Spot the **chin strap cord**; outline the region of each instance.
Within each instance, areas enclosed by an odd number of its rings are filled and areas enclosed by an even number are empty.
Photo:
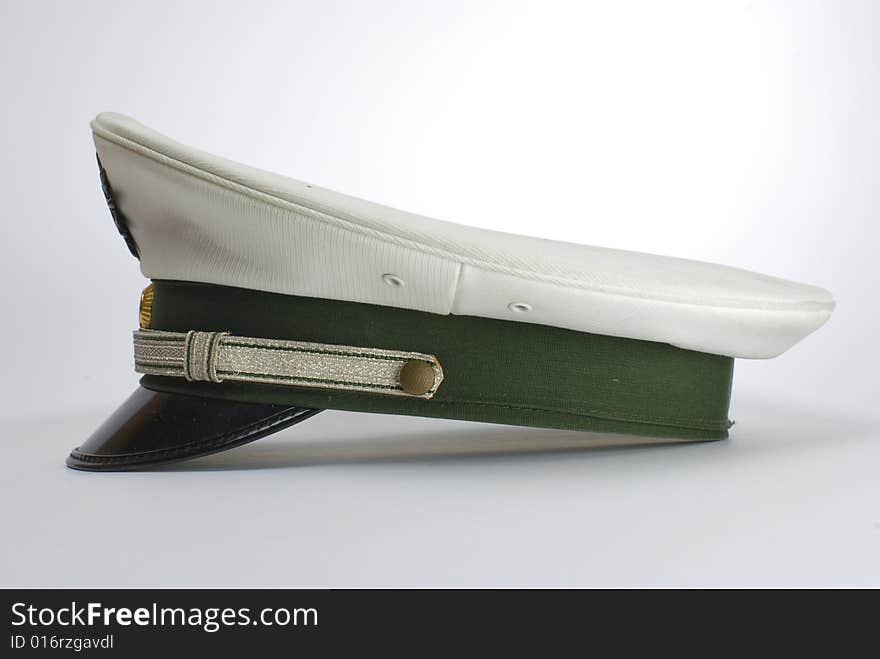
[[[430,399],[443,381],[444,373],[436,356],[421,353],[319,343],[234,336],[226,332],[191,331],[183,333],[141,329],[134,332],[135,371],[143,374],[182,377],[190,381],[205,381],[219,383],[225,380],[374,393]]]

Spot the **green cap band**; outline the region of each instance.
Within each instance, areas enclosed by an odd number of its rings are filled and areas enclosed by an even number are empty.
[[[430,400],[363,392],[231,381],[209,382],[146,374],[141,383],[152,390],[247,402],[275,403],[305,407],[435,417],[542,427],[690,439],[723,439],[731,423],[727,418],[732,380],[733,358],[681,349],[660,343],[592,334],[535,324],[466,316],[444,315],[373,305],[277,294],[216,285],[157,280],[154,288],[150,329],[173,332],[229,332],[241,336],[412,351],[435,355],[444,368],[444,384]]]

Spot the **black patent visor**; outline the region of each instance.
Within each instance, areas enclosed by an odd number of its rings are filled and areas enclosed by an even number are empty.
[[[80,446],[73,450],[66,461],[67,466],[75,469],[93,471],[117,471],[147,468],[218,452],[248,443],[274,433],[313,416],[321,410],[276,404],[248,403],[150,391],[139,386],[123,404]]]

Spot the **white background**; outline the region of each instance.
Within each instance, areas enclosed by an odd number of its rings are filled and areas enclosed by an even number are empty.
[[[0,405],[3,465],[0,475],[0,585],[180,586],[637,585],[880,585],[880,413],[877,409],[880,170],[880,4],[869,2],[226,2],[151,2],[5,2],[0,5],[2,232],[0,239]],[[823,286],[834,291],[839,307],[826,326],[777,360],[737,361],[730,441],[697,445],[620,447],[603,436],[422,419],[332,412],[248,447],[155,472],[91,475],[65,469],[63,460],[136,386],[129,343],[143,279],[114,228],[100,191],[88,121],[103,110],[120,111],[187,143],[243,162],[410,211],[493,229],[725,263]]]

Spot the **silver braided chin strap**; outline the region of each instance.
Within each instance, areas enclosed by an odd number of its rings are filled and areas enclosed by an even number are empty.
[[[184,333],[142,329],[134,332],[135,371],[143,374],[182,377],[190,381],[206,381],[218,383],[225,380],[377,393],[431,399],[445,377],[436,356],[421,353],[308,342],[233,336],[226,332],[191,331]]]

